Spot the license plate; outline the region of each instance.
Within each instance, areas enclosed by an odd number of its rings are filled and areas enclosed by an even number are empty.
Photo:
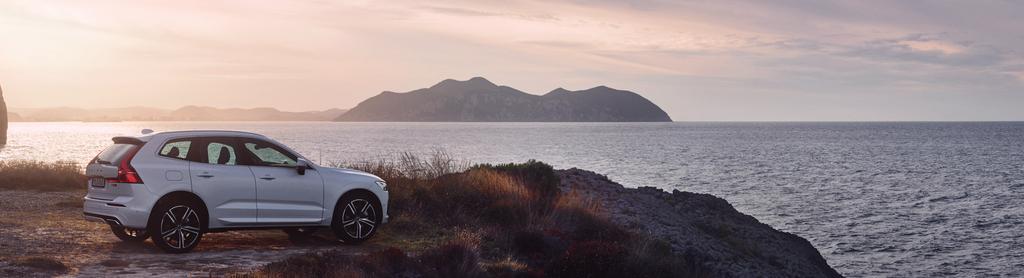
[[[102,178],[91,178],[89,182],[92,187],[102,188],[106,186],[106,179]]]

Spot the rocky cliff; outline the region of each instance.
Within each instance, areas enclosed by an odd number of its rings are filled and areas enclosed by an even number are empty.
[[[660,107],[636,93],[602,86],[580,91],[571,91],[559,88],[544,95],[532,95],[507,86],[499,86],[479,76],[465,81],[445,80],[431,87],[405,93],[385,92],[364,101],[336,119],[343,121],[456,122],[666,122],[672,120]]]
[[[796,235],[779,231],[750,216],[739,212],[723,199],[710,195],[676,191],[670,193],[651,187],[631,189],[611,181],[607,177],[586,170],[570,169],[558,171],[562,184],[562,191],[570,191],[597,202],[610,219],[617,224],[651,234],[668,242],[677,256],[685,256],[699,262],[705,267],[714,271],[713,277],[842,277],[838,272],[831,268],[818,251],[806,240]]]

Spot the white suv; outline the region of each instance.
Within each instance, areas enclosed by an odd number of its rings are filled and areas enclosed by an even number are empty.
[[[113,143],[87,165],[88,193],[84,200],[84,212],[87,219],[109,223],[115,236],[126,241],[143,241],[152,234],[153,243],[165,251],[173,253],[187,252],[197,246],[204,233],[241,229],[281,228],[291,236],[305,236],[322,227],[330,227],[340,240],[350,244],[362,242],[373,236],[380,225],[387,222],[388,194],[385,182],[376,176],[355,170],[329,168],[314,164],[285,146],[262,135],[232,131],[182,131],[113,138]]]

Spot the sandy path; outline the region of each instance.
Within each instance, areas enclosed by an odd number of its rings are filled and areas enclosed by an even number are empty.
[[[193,252],[185,254],[165,254],[154,246],[149,239],[144,243],[125,243],[117,239],[105,224],[86,221],[82,218],[81,201],[84,191],[74,192],[50,192],[0,191],[0,276],[51,276],[64,274],[75,276],[186,276],[218,276],[233,272],[246,270],[293,255],[307,252],[335,249],[361,253],[380,248],[373,244],[355,247],[339,245],[327,231],[321,231],[313,238],[299,242],[290,241],[284,233],[278,230],[244,231],[210,234],[204,235],[203,241]],[[43,257],[55,259],[70,268],[65,272],[13,265],[14,261],[31,257]]]

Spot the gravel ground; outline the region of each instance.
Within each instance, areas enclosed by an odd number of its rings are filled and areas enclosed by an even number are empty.
[[[193,252],[185,254],[165,254],[152,244],[150,239],[143,243],[123,243],[113,235],[107,225],[83,220],[81,206],[85,191],[63,192],[0,191],[0,211],[4,212],[0,217],[0,277],[45,277],[65,275],[89,277],[132,276],[167,277],[196,276],[220,276],[234,272],[245,271],[293,255],[312,251],[345,250],[355,254],[376,250],[379,246],[372,244],[365,244],[357,247],[340,245],[328,231],[322,230],[312,238],[297,242],[290,241],[284,233],[278,230],[243,231],[208,234],[204,235],[201,243]]]

